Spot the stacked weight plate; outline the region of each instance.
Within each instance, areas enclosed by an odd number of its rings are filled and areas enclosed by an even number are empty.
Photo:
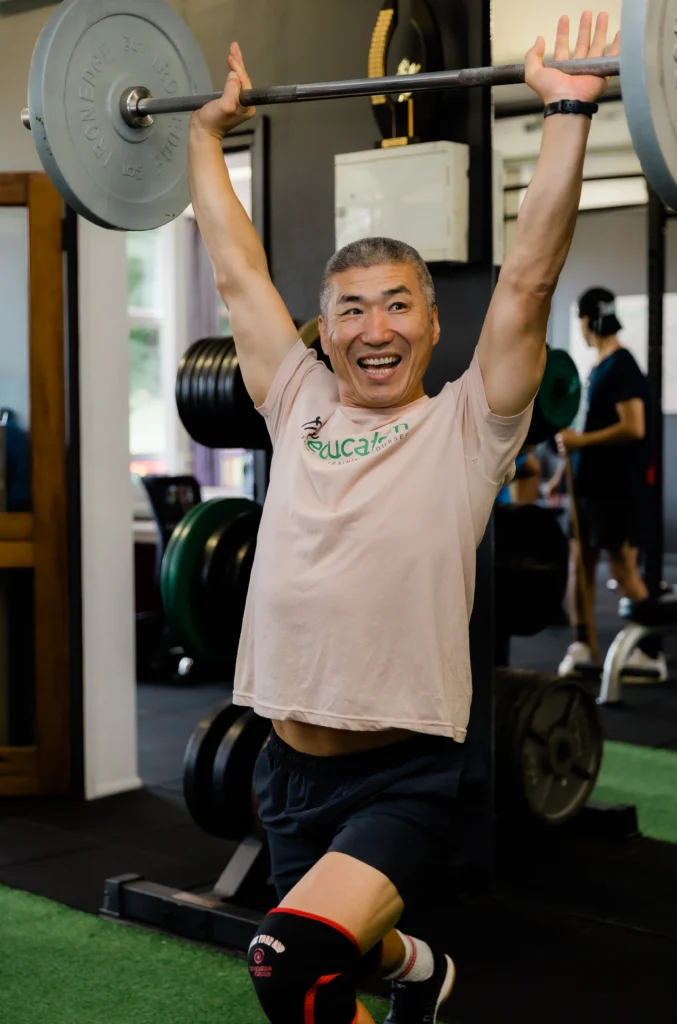
[[[216,707],[200,722],[190,739],[184,757],[184,794],[189,811],[199,827],[208,833],[226,840],[240,841],[252,833],[261,833],[252,792],[254,764],[270,730],[270,723],[244,707],[235,705],[228,699]]]
[[[571,425],[577,416],[580,404],[582,390],[580,378],[574,361],[564,350],[548,348],[546,367],[540,389],[536,398],[532,420],[526,444],[537,445]]]
[[[592,794],[601,766],[603,755],[603,737],[595,700],[583,684],[576,680],[559,678],[539,673],[512,669],[500,669],[496,674],[496,785],[498,806],[513,818],[521,814],[551,825],[562,824],[574,818],[583,808]]]
[[[161,591],[167,620],[177,635],[181,636],[189,653],[198,655],[218,670],[229,671],[232,666],[239,639],[261,512],[260,506],[246,499],[215,499],[196,506],[182,519],[170,540],[163,561],[161,577]]]
[[[270,446],[270,439],[263,419],[257,411],[245,388],[234,344],[232,338],[206,338],[193,344],[184,355],[179,366],[176,385],[176,399],[179,416],[188,434],[198,443],[206,447],[219,449],[228,448],[265,449]]]

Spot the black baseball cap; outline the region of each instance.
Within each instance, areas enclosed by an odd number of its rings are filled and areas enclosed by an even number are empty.
[[[622,329],[622,325],[617,316],[616,309],[616,297],[613,292],[603,288],[592,288],[585,292],[578,300],[579,318],[588,317],[591,330],[600,337],[612,336]]]

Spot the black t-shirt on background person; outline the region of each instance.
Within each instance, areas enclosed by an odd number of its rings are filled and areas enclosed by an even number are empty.
[[[643,497],[647,486],[647,476],[650,463],[649,424],[649,401],[648,382],[631,353],[627,349],[621,348],[612,353],[593,368],[588,382],[585,433],[601,430],[620,422],[616,405],[635,399],[641,399],[645,404],[646,431],[644,439],[621,443],[592,445],[577,452],[576,476],[577,496],[588,498],[612,498]]]

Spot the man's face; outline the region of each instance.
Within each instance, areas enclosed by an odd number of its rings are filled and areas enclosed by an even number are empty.
[[[364,269],[357,268],[335,275],[326,318],[319,318],[323,351],[329,356],[338,381],[342,404],[355,407],[380,408],[403,406],[424,396],[422,380],[440,333],[437,310],[431,314],[414,266],[407,264],[385,264]]]

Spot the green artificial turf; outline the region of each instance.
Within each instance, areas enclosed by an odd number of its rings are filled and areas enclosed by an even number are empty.
[[[4,1024],[265,1024],[266,1019],[257,1003],[244,961],[192,944],[110,922],[25,893],[0,887],[0,1021]],[[385,1019],[385,1003],[375,999],[364,999],[379,1024]]]
[[[107,921],[25,893],[0,887],[0,1023],[5,1024],[265,1024],[251,986],[245,962],[189,943]],[[677,753],[615,743],[606,743],[603,769],[593,798],[599,802],[637,804],[642,832],[652,838],[677,843]],[[378,1024],[384,1020],[386,1009],[382,1001],[370,998],[365,1001]]]
[[[605,746],[603,767],[593,797],[594,801],[606,803],[628,803],[637,805],[641,833],[647,837],[677,844],[677,752],[642,747],[623,743],[607,742]]]

